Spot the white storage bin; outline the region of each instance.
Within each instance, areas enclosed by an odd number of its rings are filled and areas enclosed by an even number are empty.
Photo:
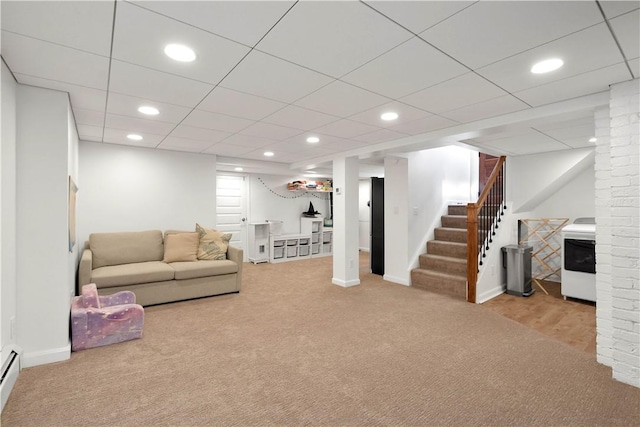
[[[319,241],[319,233],[316,233],[312,235],[311,240],[312,238],[311,242],[314,243],[318,243]]]
[[[291,247],[287,247],[287,256],[288,258],[292,257],[296,257],[298,253],[298,247],[296,246],[289,246]]]
[[[284,257],[284,247],[280,247],[278,248],[274,248],[274,259],[279,259]]]
[[[273,244],[275,248],[276,247],[281,247],[285,245],[285,240],[275,240]]]
[[[298,239],[288,239],[286,242],[287,246],[297,246],[298,244]]]
[[[323,253],[331,253],[332,249],[332,245],[330,244],[325,243],[323,246]]]
[[[309,256],[309,249],[310,249],[308,245],[306,246],[300,246],[299,249],[299,256]]]
[[[320,246],[319,244],[312,244],[312,254],[319,254]]]
[[[332,232],[323,232],[323,243],[331,243],[332,241]]]
[[[300,238],[299,241],[299,245],[309,245],[309,240],[311,239],[307,238]]]
[[[312,232],[318,232],[319,230],[320,222],[312,222]]]

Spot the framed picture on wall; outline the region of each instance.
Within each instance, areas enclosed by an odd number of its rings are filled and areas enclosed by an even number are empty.
[[[72,252],[76,242],[76,196],[78,189],[71,176],[69,176],[69,184],[68,197],[69,207],[68,211],[69,243],[69,252]]]

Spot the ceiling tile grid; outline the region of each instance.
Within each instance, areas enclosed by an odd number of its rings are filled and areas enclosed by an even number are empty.
[[[380,147],[406,137],[422,135],[425,147],[444,135],[473,134],[473,123],[484,119],[526,117],[520,112],[605,91],[612,85],[640,75],[640,1],[601,1],[602,14],[596,2],[555,1],[515,2],[489,1],[333,1],[51,1],[43,2],[2,1],[2,56],[19,83],[68,92],[80,139],[283,163],[332,158],[352,149],[364,154],[368,146],[376,145],[377,163],[385,156]],[[587,133],[594,118],[591,106],[575,112],[574,122],[551,115],[522,128],[520,135],[510,135],[518,121],[503,129],[484,129],[469,143],[496,153],[517,155],[589,146]],[[186,43],[197,53],[195,62],[175,63],[162,53],[167,43]],[[533,75],[529,71],[534,62],[554,55],[563,59],[565,66],[547,75]],[[156,107],[160,114],[147,117],[137,110],[142,105]],[[392,110],[400,115],[395,121],[383,122],[379,115]],[[125,137],[132,132],[144,137],[136,143]],[[307,136],[319,136],[318,144],[307,144]],[[269,147],[276,155],[268,159],[262,154]]]

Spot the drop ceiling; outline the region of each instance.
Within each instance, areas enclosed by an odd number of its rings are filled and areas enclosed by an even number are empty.
[[[80,140],[160,149],[215,154],[228,166],[267,161],[303,169],[328,163],[337,156],[354,155],[371,160],[393,153],[458,143],[494,154],[520,155],[593,146],[593,110],[606,102],[608,86],[640,76],[640,1],[478,1],[335,1],[1,1],[2,57],[19,83],[69,92]],[[162,53],[167,43],[181,43],[193,48],[198,58],[192,63],[178,63]],[[539,76],[528,72],[535,61],[558,56],[566,63],[560,70]],[[140,105],[154,105],[161,113],[151,118],[136,111]],[[396,111],[400,117],[391,123],[380,120],[381,112]],[[143,136],[139,142],[126,139],[129,132]],[[319,144],[306,143],[307,136],[319,136]],[[276,154],[269,159],[262,154],[267,150]]]

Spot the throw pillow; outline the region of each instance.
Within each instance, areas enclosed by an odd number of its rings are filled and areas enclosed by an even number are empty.
[[[224,233],[220,231],[207,228],[196,224],[196,230],[200,237],[200,241],[199,245],[197,258],[200,260],[222,260],[226,259],[227,248],[232,235],[231,233]]]
[[[164,246],[164,257],[163,261],[166,263],[184,261],[197,261],[197,255],[200,237],[198,233],[194,232],[189,232],[187,233],[173,233],[165,235]]]

